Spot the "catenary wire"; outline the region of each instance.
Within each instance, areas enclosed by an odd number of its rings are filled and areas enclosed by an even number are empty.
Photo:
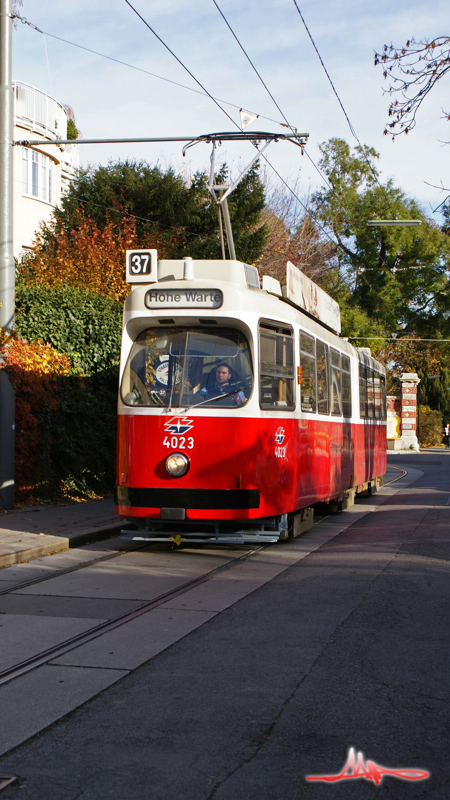
[[[278,110],[283,118],[287,127],[289,127],[294,134],[297,131],[292,127],[272,94],[264,81],[262,77],[243,46],[232,28],[230,24],[215,0],[212,0],[219,13],[245,56],[272,100]]]
[[[197,84],[202,90],[218,107],[228,118],[234,125],[238,125],[235,121],[213,96],[208,91],[198,79],[193,74],[188,68],[176,55],[166,43],[162,39],[131,3],[130,0],[125,0],[126,3],[144,24],[153,34],[163,46],[175,59]]]
[[[256,74],[258,78],[269,95],[285,122],[286,126],[290,129],[293,134],[298,133],[295,127],[291,125],[283,111],[270,90],[239,39],[222,11],[215,0],[212,0],[234,38]],[[314,167],[320,176],[331,190],[332,188],[327,179],[322,173],[309,154],[305,151],[308,159]]]
[[[366,154],[366,147],[363,146],[352,124],[344,106],[336,89],[314,40],[296,0],[293,0],[295,6],[304,26],[306,31],[334,93],[342,110],[351,132],[360,147],[361,153],[371,172],[375,180],[382,192],[389,205],[391,204],[385,188],[380,182],[376,171],[370,162]],[[371,285],[365,278],[363,274],[359,273],[366,285],[370,287]],[[389,264],[383,256],[382,263],[390,270]],[[335,191],[332,185],[330,190]]]
[[[119,64],[136,70],[186,89],[206,96],[213,100],[239,130],[239,127],[237,124],[226,111],[220,106],[219,102],[236,108],[240,108],[239,106],[224,100],[219,100],[211,95],[180,60],[129,2],[125,0],[130,7],[178,62],[184,68],[197,84],[201,87],[202,91],[200,91],[155,74],[148,71],[99,52],[44,31],[37,26],[18,14],[13,14],[11,18],[19,20],[41,34],[107,59]],[[278,172],[263,153],[262,156],[280,180],[292,194],[308,214],[314,218],[315,222],[332,244],[336,244],[316,218],[300,199]],[[257,117],[285,126],[284,124],[258,113]],[[306,155],[321,176],[326,182],[326,178],[321,174],[319,169],[309,155]],[[294,132],[296,132],[294,128],[288,123],[284,114],[279,109],[287,126]],[[257,73],[266,89],[269,91],[261,77]],[[278,109],[279,107],[275,100],[274,101]]]
[[[142,72],[151,76],[167,81],[176,85],[204,95],[210,98],[231,121],[240,130],[239,126],[219,103],[217,99],[212,96],[195,77],[190,71],[164,42],[153,29],[132,5],[129,0],[125,0],[130,7],[156,37],[201,88],[202,92],[183,85],[162,77],[109,56],[107,56],[91,49],[74,43],[52,34],[43,31],[31,22],[17,14],[13,14],[12,17],[18,19],[33,29],[42,34],[79,48],[120,64]],[[264,154],[261,155],[268,165],[275,173],[279,179],[302,207],[314,220],[318,227],[329,241],[334,245],[337,245],[328,232],[306,206],[283,178]],[[309,159],[324,180],[326,180],[309,155],[307,154]],[[284,124],[277,121],[259,114],[258,116],[281,125]],[[220,100],[225,104],[238,108],[240,106]],[[294,131],[294,130],[286,120],[286,124]],[[284,119],[286,119],[283,113],[279,109]],[[274,101],[278,109],[278,104]],[[128,212],[121,212],[126,214]],[[199,234],[192,234],[197,236]],[[259,76],[264,85],[261,77]]]
[[[350,129],[361,149],[364,159],[368,165],[378,185],[382,190],[387,200],[389,201],[385,189],[381,184],[376,173],[366,155],[365,150],[358,137],[354,129],[326,68],[322,58],[308,28],[296,0],[294,0],[295,5],[317,54],[347,121]],[[249,63],[285,121],[292,133],[296,133],[296,129],[290,124],[286,116],[270,91],[259,72],[222,11],[215,0],[212,0],[214,4]],[[332,192],[334,188],[322,173],[309,154],[306,154],[310,162]],[[317,218],[310,212],[298,198],[296,198],[319,226],[324,231],[323,227],[317,222]],[[361,277],[368,287],[370,284],[362,274]],[[389,265],[384,257],[383,262],[387,269],[389,269]],[[271,168],[276,172],[272,164],[263,156]],[[328,237],[335,245],[335,241]],[[277,173],[278,177],[282,180],[281,176]]]
[[[265,89],[274,103],[276,107],[285,121],[286,125],[290,129],[293,134],[297,133],[296,128],[292,126],[271,92],[251,59],[225,16],[215,0],[212,0],[231,33],[256,74]],[[322,231],[332,244],[336,246],[336,243],[317,219],[316,215],[312,213],[291,189],[265,155],[262,156],[277,176],[289,190],[300,204],[308,215],[312,217],[315,223]],[[332,186],[327,179],[322,173],[309,154],[307,152],[307,157],[325,183],[331,191],[334,191]],[[364,276],[363,280],[369,285]]]
[[[292,0],[295,6],[320,62],[334,93],[342,110],[351,132],[359,146],[364,159],[369,167],[375,180],[390,204],[389,199],[383,186],[380,182],[376,172],[366,155],[366,147],[363,146],[350,120],[345,108],[335,87],[309,29],[296,0]]]
[[[238,124],[207,90],[188,68],[176,55],[132,5],[130,0],[124,0],[152,33],[193,79],[228,118],[237,129],[241,130]],[[294,197],[308,213],[312,216],[310,212],[305,205],[278,172],[265,155],[261,153],[261,156],[276,174],[280,180],[293,195]],[[336,244],[322,225],[315,220],[318,226],[334,246]]]
[[[25,18],[13,13],[12,18],[17,19],[45,37],[45,36],[85,51],[118,64],[150,76],[191,92],[207,97],[211,96],[207,93],[172,80],[156,74],[135,65],[133,65],[113,57],[79,44],[42,30]],[[260,118],[279,125],[284,126],[284,124],[279,121],[249,110],[249,113],[253,113]],[[219,98],[214,98],[219,102],[229,106],[240,110],[241,106]]]

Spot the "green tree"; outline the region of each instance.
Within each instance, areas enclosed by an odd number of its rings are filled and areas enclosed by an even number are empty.
[[[351,302],[365,313],[378,328],[400,335],[433,333],[437,336],[444,336],[443,312],[450,308],[450,300],[448,278],[449,240],[434,223],[428,220],[418,206],[390,181],[382,185],[375,163],[378,155],[373,149],[359,146],[353,151],[343,139],[333,139],[321,146],[322,156],[320,167],[330,184],[313,194],[312,205],[316,216],[338,245],[340,270],[351,289]],[[418,227],[367,227],[369,219],[420,219],[422,224]]]
[[[80,205],[101,230],[111,222],[119,233],[127,216],[135,218],[138,237],[147,238],[151,235],[172,241],[176,232],[177,244],[172,257],[181,258],[187,254],[195,258],[222,258],[218,233],[218,217],[216,205],[208,190],[206,174],[197,172],[189,185],[170,166],[165,172],[158,166],[126,160],[104,166],[92,167],[81,170],[63,200],[61,207],[55,211],[57,230],[63,228],[68,235],[77,227],[77,210]],[[252,263],[261,253],[266,237],[266,229],[258,223],[264,206],[264,190],[255,165],[248,173],[229,198],[230,216],[234,235],[237,258]],[[216,176],[217,184],[228,181],[228,168],[224,164]],[[52,246],[56,233],[46,229],[46,245]]]
[[[78,130],[76,126],[75,121],[71,118],[70,117],[67,121],[67,139],[69,139],[74,140],[78,138]]]
[[[443,415],[438,411],[432,409],[427,405],[419,405],[418,409],[419,425],[419,438],[421,446],[430,447],[434,447],[442,445],[443,439],[442,430],[443,432]]]

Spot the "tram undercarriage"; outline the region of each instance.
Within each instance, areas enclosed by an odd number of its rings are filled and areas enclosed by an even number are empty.
[[[147,518],[138,530],[123,530],[121,538],[131,541],[170,542],[175,544],[190,543],[231,544],[235,545],[250,544],[269,544],[290,538],[295,538],[313,526],[314,518],[314,508],[305,508],[294,514],[285,514],[273,517],[250,520],[197,520],[175,519],[173,513],[176,509],[161,509],[161,518],[157,519]]]

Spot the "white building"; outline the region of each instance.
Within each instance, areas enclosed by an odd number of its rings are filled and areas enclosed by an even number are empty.
[[[42,146],[36,145],[31,146],[15,145],[13,151],[14,188],[13,193],[14,210],[13,215],[13,250],[15,258],[31,248],[40,223],[50,219],[54,206],[58,205],[62,194],[66,191],[69,183],[73,178],[79,162],[78,145],[60,145],[56,144]],[[41,139],[43,143],[67,138],[67,126],[68,116],[62,104],[47,94],[27,84],[16,81],[13,83],[14,101],[14,141],[24,141]]]

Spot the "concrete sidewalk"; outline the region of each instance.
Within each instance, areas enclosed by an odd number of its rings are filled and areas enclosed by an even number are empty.
[[[55,505],[41,505],[7,511],[0,509],[0,568],[58,552],[106,537],[111,534],[118,533],[125,523],[120,521],[114,511],[114,502],[112,498]]]

